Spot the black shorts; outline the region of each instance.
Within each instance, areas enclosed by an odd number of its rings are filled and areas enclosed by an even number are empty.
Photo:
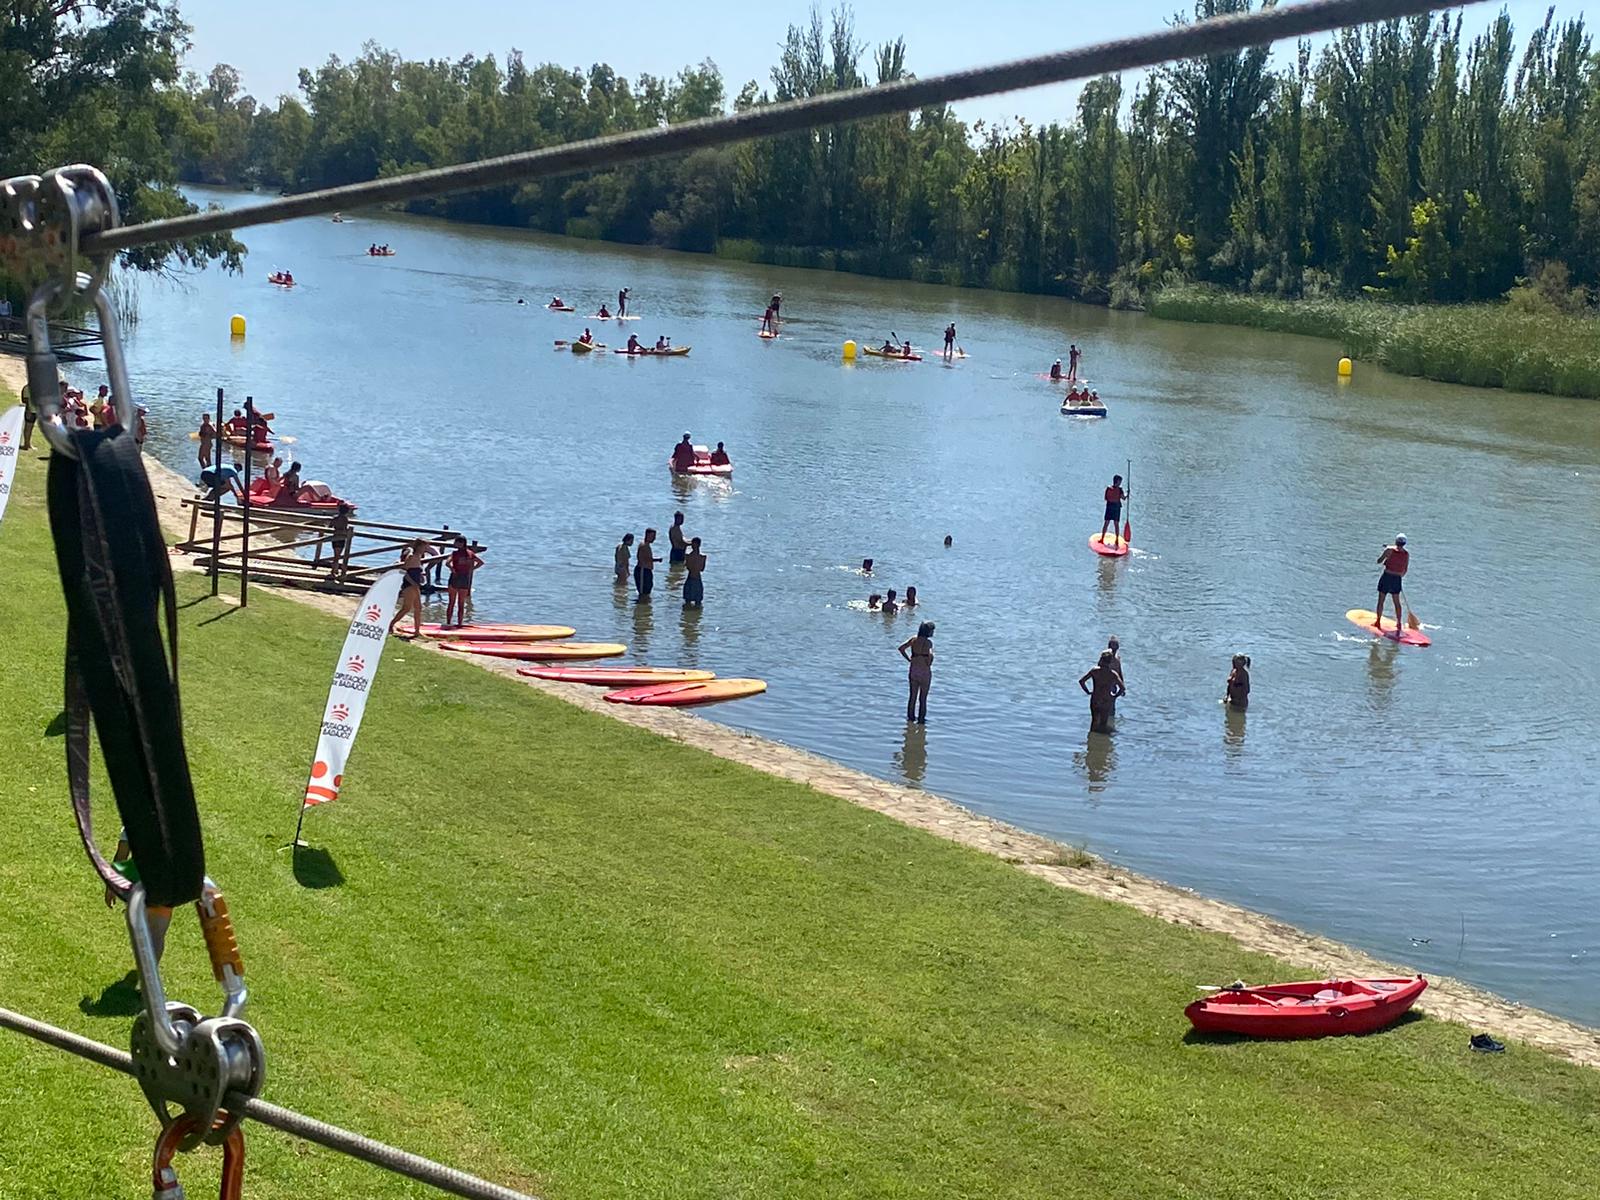
[[[681,563],[685,560],[686,554],[686,547],[672,547],[669,552],[669,563]]]
[[[404,576],[403,585],[408,585],[416,588],[420,591],[423,581],[423,573],[421,569],[412,567],[405,570]]]
[[[471,585],[471,574],[467,572],[451,572],[448,577],[447,585],[450,590],[469,590]]]
[[[1121,502],[1107,502],[1105,509],[1105,515],[1104,519],[1107,521],[1115,521],[1120,519],[1122,508]]]
[[[1398,595],[1402,593],[1403,583],[1403,577],[1392,572],[1384,571],[1380,577],[1378,584],[1378,591],[1380,595]]]

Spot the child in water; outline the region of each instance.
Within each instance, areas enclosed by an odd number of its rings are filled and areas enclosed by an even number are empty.
[[[887,614],[892,614],[899,611],[900,605],[897,601],[897,591],[891,588],[887,593],[881,606],[881,611]]]
[[[1250,677],[1249,673],[1250,659],[1247,655],[1235,654],[1232,659],[1232,669],[1226,681],[1225,703],[1234,709],[1243,710],[1247,708],[1250,686]]]

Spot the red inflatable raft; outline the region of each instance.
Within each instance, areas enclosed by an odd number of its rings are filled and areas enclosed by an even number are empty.
[[[1228,987],[1188,1005],[1184,1012],[1198,1032],[1229,1033],[1268,1039],[1293,1039],[1369,1033],[1387,1027],[1409,1011],[1428,984],[1422,976],[1407,978],[1308,981],[1250,987]]]

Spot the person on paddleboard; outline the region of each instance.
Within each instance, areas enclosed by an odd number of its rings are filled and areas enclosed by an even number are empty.
[[[673,523],[669,528],[668,538],[669,542],[669,565],[677,565],[684,563],[687,546],[687,541],[683,529],[685,517],[683,512],[679,511],[674,513]]]
[[[944,352],[946,357],[950,357],[953,353],[956,337],[956,327],[954,322],[950,322],[947,326],[944,332]]]
[[[672,464],[673,470],[679,473],[685,473],[694,462],[695,458],[695,453],[691,440],[691,436],[687,431],[672,452]]]
[[[626,314],[627,303],[629,292],[629,288],[622,288],[618,293],[617,316],[620,318]]]
[[[602,303],[599,308],[597,315],[600,319],[611,319],[611,314],[604,303]]]
[[[770,303],[764,311],[761,326],[761,331],[767,333],[776,334],[776,319],[777,311]]]
[[[1091,732],[1110,733],[1116,698],[1123,692],[1120,676],[1114,666],[1115,656],[1109,648],[1101,653],[1096,665],[1083,675],[1078,681],[1081,689],[1090,697]]]
[[[1069,346],[1069,361],[1068,378],[1074,380],[1077,378],[1078,371],[1081,359],[1081,353],[1074,343]]]
[[[1063,376],[1062,360],[1058,357],[1052,365],[1050,369],[1049,375],[1051,382],[1060,382]]]
[[[1403,534],[1395,536],[1394,543],[1385,547],[1377,561],[1384,569],[1378,582],[1377,627],[1381,629],[1386,596],[1392,596],[1397,632],[1404,629],[1404,619],[1402,611],[1402,596],[1403,580],[1409,566],[1409,552],[1406,548],[1408,539]]]
[[[1232,668],[1227,678],[1224,699],[1226,704],[1234,709],[1243,710],[1247,707],[1250,688],[1250,660],[1247,655],[1235,654],[1232,658],[1231,664]]]
[[[627,584],[633,556],[633,550],[634,536],[632,532],[626,532],[614,550],[614,557],[615,579],[618,584]]]
[[[1105,507],[1103,523],[1100,538],[1101,543],[1105,545],[1108,528],[1115,537],[1121,517],[1123,503],[1129,495],[1122,485],[1122,477],[1119,473],[1113,477],[1112,484],[1106,488],[1104,493]]]
[[[780,318],[782,299],[781,293],[774,293],[769,301],[769,305],[771,309],[773,317],[775,323]]]

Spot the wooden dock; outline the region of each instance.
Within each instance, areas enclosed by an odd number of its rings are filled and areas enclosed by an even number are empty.
[[[181,502],[192,514],[188,538],[173,547],[213,574],[235,574],[253,582],[338,593],[362,595],[383,572],[395,568],[405,547],[420,538],[432,547],[425,561],[425,579],[442,574],[455,537],[464,531],[447,527],[429,528],[351,519],[349,536],[336,554],[330,537],[331,515],[299,509],[252,506],[248,511],[248,532],[243,506],[191,497]],[[478,552],[486,548],[469,537],[469,542]]]

